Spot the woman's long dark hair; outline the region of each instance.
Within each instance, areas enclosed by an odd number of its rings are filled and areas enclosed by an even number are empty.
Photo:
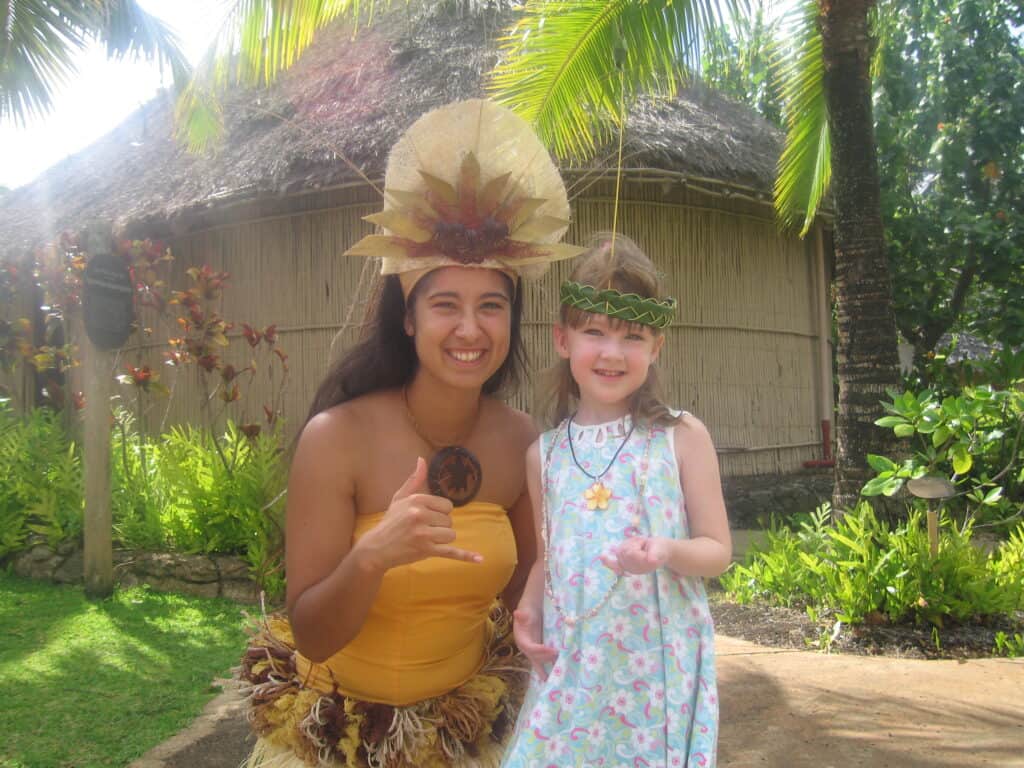
[[[419,366],[413,339],[404,330],[405,313],[412,310],[420,289],[429,279],[429,274],[419,281],[406,302],[397,274],[384,277],[376,302],[371,302],[360,341],[335,363],[317,389],[306,422],[324,410],[372,392],[405,386],[411,381]],[[499,368],[482,386],[483,393],[489,395],[517,390],[521,382],[526,364],[526,355],[521,335],[522,295],[521,285],[500,272],[508,282],[512,298],[509,354]]]

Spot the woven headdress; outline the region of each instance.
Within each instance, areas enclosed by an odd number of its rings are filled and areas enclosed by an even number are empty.
[[[572,281],[562,283],[560,290],[560,299],[562,304],[585,312],[604,314],[616,319],[631,323],[636,323],[658,329],[664,329],[670,325],[675,315],[677,303],[674,298],[647,298],[634,293],[624,293],[614,288],[602,289]]]
[[[406,294],[424,273],[443,266],[474,266],[498,269],[515,276],[536,277],[543,273],[551,262],[574,257],[584,249],[559,242],[569,225],[569,207],[565,187],[555,164],[528,124],[509,110],[487,100],[475,99],[447,105],[421,116],[393,146],[386,168],[383,211],[364,218],[382,227],[385,233],[366,236],[349,249],[345,255],[382,257],[382,274],[400,274]]]

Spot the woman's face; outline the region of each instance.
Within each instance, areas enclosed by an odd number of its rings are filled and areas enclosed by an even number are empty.
[[[421,369],[450,386],[470,388],[481,387],[501,366],[510,351],[512,300],[510,281],[501,273],[493,269],[464,267],[443,267],[424,276],[414,290],[412,307],[406,315],[405,330],[413,339]]]

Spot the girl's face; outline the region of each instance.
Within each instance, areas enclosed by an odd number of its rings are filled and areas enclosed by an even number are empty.
[[[554,342],[558,354],[569,362],[571,372],[580,390],[581,408],[594,412],[595,416],[618,417],[628,410],[630,397],[645,383],[651,365],[656,361],[665,337],[654,333],[650,327],[620,322],[600,313],[587,313],[583,324],[576,328],[556,324],[554,328]]]
[[[508,278],[492,268],[445,267],[427,274],[416,287],[413,306],[406,314],[404,325],[406,333],[413,338],[421,370],[451,386],[463,388],[481,387],[502,365],[510,351],[512,298]]]

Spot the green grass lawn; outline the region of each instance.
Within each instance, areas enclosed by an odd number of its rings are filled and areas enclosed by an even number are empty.
[[[122,767],[189,723],[219,690],[213,681],[226,677],[239,659],[244,643],[242,606],[233,602],[160,593],[143,588],[124,589],[104,601],[89,601],[79,588],[30,581],[0,573],[0,768],[88,768],[94,766]]]

